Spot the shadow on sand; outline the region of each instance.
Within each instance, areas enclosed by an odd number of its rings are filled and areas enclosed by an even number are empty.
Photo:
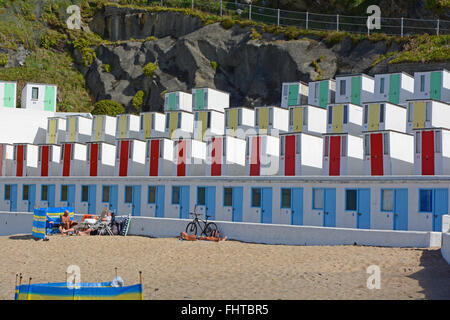
[[[34,237],[30,234],[23,234],[21,235],[15,235],[9,236],[9,239],[14,240],[35,240],[37,241],[41,239],[39,239]]]
[[[423,269],[409,276],[411,278],[417,280],[423,289],[421,292],[424,294],[426,299],[438,300],[443,299],[447,300],[450,299],[450,265],[443,259],[440,249],[434,249],[424,250],[420,259],[420,265]]]

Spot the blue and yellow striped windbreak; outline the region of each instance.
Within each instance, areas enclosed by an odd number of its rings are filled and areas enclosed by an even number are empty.
[[[47,214],[46,209],[34,209],[33,223],[32,230],[32,235],[33,237],[42,239],[45,238],[46,232],[46,228]]]
[[[121,287],[111,287],[109,282],[105,282],[101,283],[77,283],[72,287],[68,287],[66,283],[54,283],[23,285],[18,286],[19,292],[18,294],[16,293],[18,300],[143,300],[142,285],[139,284]]]

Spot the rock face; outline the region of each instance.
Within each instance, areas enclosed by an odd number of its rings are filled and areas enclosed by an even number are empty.
[[[91,29],[112,40],[118,39],[145,38],[151,35],[159,37],[156,41],[126,41],[116,45],[103,45],[96,48],[96,58],[89,68],[82,66],[79,53],[73,53],[80,70],[85,77],[88,85],[96,100],[113,99],[123,104],[130,110],[133,96],[141,89],[146,93],[143,110],[161,111],[163,105],[162,92],[178,90],[189,91],[193,88],[206,86],[229,92],[231,106],[275,105],[280,103],[282,82],[301,81],[307,82],[317,80],[319,76],[324,79],[331,78],[340,73],[357,73],[364,72],[369,74],[396,71],[409,71],[430,70],[444,67],[449,68],[448,63],[439,66],[430,64],[410,65],[390,65],[384,62],[372,68],[373,61],[381,54],[400,50],[399,45],[392,41],[388,46],[384,40],[374,43],[367,40],[362,41],[355,45],[350,38],[346,38],[341,42],[329,47],[323,42],[305,38],[291,41],[280,40],[280,36],[265,33],[262,40],[253,40],[251,28],[242,28],[237,25],[226,31],[219,23],[202,27],[198,19],[172,12],[149,14],[135,10],[114,8],[111,12],[107,10],[94,18],[90,25]],[[142,69],[148,62],[157,63],[158,68],[150,78],[143,74]],[[137,15],[141,13],[148,16],[142,24],[136,23]],[[109,64],[113,69],[109,72],[104,72],[103,64]],[[117,21],[121,23],[117,29],[111,27],[112,23],[107,21]],[[213,61],[217,63],[217,70],[211,65]],[[317,60],[319,69],[312,62]]]

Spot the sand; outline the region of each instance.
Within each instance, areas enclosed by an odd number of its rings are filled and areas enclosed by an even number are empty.
[[[73,264],[81,267],[81,281],[86,282],[108,281],[113,279],[115,266],[126,285],[139,282],[138,271],[143,270],[144,299],[450,299],[450,267],[441,256],[439,249],[421,249],[350,246],[297,246],[253,244],[230,241],[216,243],[204,241],[189,242],[172,238],[158,239],[134,236],[122,237],[95,236],[87,237],[73,237],[53,236],[46,242],[33,240],[30,235],[0,236],[0,299],[12,299],[16,272],[22,272],[27,280],[31,276],[33,283],[65,281],[66,268]],[[371,265],[379,265],[381,272],[381,289],[367,290],[367,268]]]

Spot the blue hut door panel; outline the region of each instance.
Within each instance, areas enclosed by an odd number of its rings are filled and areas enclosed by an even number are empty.
[[[73,207],[74,209],[75,203],[75,185],[72,184],[67,186],[67,203],[68,207]]]
[[[156,196],[155,213],[155,217],[164,217],[164,213],[165,193],[165,187],[163,186],[157,186],[156,189]]]
[[[324,226],[327,227],[335,227],[336,225],[336,189],[332,188],[326,188],[328,189],[324,189]]]
[[[53,208],[55,208],[56,207],[55,202],[55,185],[48,185],[48,207]]]
[[[357,213],[357,228],[364,229],[370,229],[370,189],[358,189],[357,194],[358,194]]]
[[[17,185],[10,185],[10,211],[14,212],[17,211]]]
[[[205,193],[206,192],[205,198],[206,202],[206,214],[210,216],[207,220],[215,220],[215,210],[216,204],[215,206],[216,198],[216,188],[217,187],[214,186],[210,187],[206,187]]]
[[[189,219],[189,186],[181,186],[180,189],[180,197],[181,195],[180,204],[180,218],[183,219]]]
[[[408,189],[395,189],[394,192],[395,199],[394,200],[394,207],[393,228],[395,230],[408,230]]]
[[[243,187],[233,187],[232,190],[232,221],[237,222],[242,222],[243,216],[242,214],[243,210]]]
[[[135,216],[139,216],[141,215],[140,210],[141,212],[141,186],[133,186],[132,189],[132,215]]]
[[[261,223],[272,223],[272,188],[262,188],[262,199],[261,206],[262,204],[261,211]]]
[[[28,198],[28,212],[32,212],[34,209],[36,198],[36,185],[29,185]]]
[[[291,207],[291,224],[294,225],[303,225],[303,188],[292,188],[291,197],[292,202]]]
[[[448,189],[435,189],[434,192],[434,199],[433,222],[433,231],[441,232],[442,230],[442,215],[447,214],[448,212]]]
[[[96,185],[89,185],[88,188],[88,214],[96,214]]]
[[[117,214],[118,206],[118,186],[116,185],[111,185],[109,189],[109,210],[113,211],[116,215]]]

